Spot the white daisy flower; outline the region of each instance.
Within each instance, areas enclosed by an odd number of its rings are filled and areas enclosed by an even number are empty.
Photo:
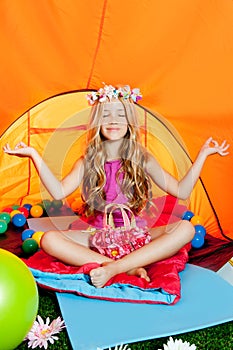
[[[130,347],[129,349],[127,344],[125,345],[121,344],[118,348],[118,344],[117,346],[114,346],[116,347],[112,349],[110,348],[107,350],[131,350]],[[102,349],[98,347],[97,350],[104,350]]]
[[[179,340],[175,339],[175,342],[172,337],[170,337],[167,343],[167,345],[164,344],[163,347],[164,347],[163,350],[196,350],[196,346],[194,344],[190,345],[190,343],[185,341],[184,343],[180,338]],[[161,350],[163,349],[159,349],[157,350]]]
[[[29,340],[28,345],[28,347],[33,349],[37,347],[41,347],[40,348],[44,347],[46,350],[48,347],[48,343],[49,341],[52,345],[56,339],[58,341],[58,337],[54,335],[57,334],[65,327],[64,325],[64,321],[59,317],[51,322],[49,325],[50,321],[49,317],[46,318],[46,322],[44,322],[42,318],[38,315],[36,320],[35,320],[33,325],[26,337],[25,340]]]

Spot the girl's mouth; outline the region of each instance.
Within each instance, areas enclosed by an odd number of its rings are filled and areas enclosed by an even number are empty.
[[[112,127],[110,128],[105,128],[109,131],[117,131],[121,129],[116,127]]]

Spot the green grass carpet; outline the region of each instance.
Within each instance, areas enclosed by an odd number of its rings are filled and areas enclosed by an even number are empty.
[[[195,344],[198,350],[233,350],[233,322],[229,322],[220,325],[203,329],[198,331],[185,333],[179,335],[173,336],[173,339],[182,339],[183,341],[187,341],[191,344]],[[38,313],[44,320],[47,316],[52,320],[61,315],[56,297],[53,293],[39,289],[39,308]],[[167,344],[168,337],[129,344],[130,350],[154,350],[163,349],[163,344]],[[59,335],[59,340],[53,344],[49,344],[48,349],[72,350],[66,330],[63,330]],[[27,342],[23,342],[20,346],[17,347],[17,350],[24,350],[28,349]]]

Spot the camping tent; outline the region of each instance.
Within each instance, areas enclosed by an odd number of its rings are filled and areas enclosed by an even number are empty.
[[[42,153],[46,145],[45,157],[55,153],[47,145],[52,145],[58,134],[62,137],[67,132],[67,141],[75,145],[74,134],[81,138],[84,132],[87,108],[86,101],[82,91],[96,89],[102,86],[102,82],[109,84],[129,84],[133,87],[140,87],[144,99],[139,103],[147,109],[138,108],[146,123],[142,121],[142,130],[147,132],[147,145],[152,151],[156,149],[158,129],[163,124],[163,130],[169,130],[168,140],[173,139],[171,146],[165,146],[164,139],[160,143],[160,148],[169,155],[168,170],[176,173],[177,169],[174,165],[174,157],[184,161],[184,170],[189,166],[203,143],[210,135],[220,141],[224,139],[232,142],[232,120],[233,108],[232,69],[233,53],[232,36],[233,4],[231,0],[204,1],[199,0],[185,1],[160,0],[148,1],[121,1],[102,0],[98,1],[50,0],[33,1],[21,0],[7,1],[0,2],[0,10],[3,15],[0,26],[1,46],[1,80],[0,84],[1,104],[0,108],[1,116],[1,148],[6,141],[12,145],[20,139],[38,147]],[[233,222],[231,210],[233,155],[223,158],[216,156],[210,157],[202,173],[202,183],[198,184],[191,199],[190,208],[203,217],[205,226],[210,234],[217,237],[233,237]],[[7,205],[27,199],[37,201],[39,196],[43,193],[32,166],[25,159],[13,158],[2,154],[0,175],[1,185],[1,209]],[[75,153],[66,148],[68,156],[59,169],[61,173],[66,172]],[[178,144],[182,158],[176,157],[176,152],[173,146]]]

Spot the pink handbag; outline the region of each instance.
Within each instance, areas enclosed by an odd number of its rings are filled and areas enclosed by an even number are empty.
[[[94,234],[90,238],[90,248],[98,252],[103,255],[115,260],[121,258],[126,255],[135,250],[140,248],[151,241],[151,236],[147,229],[143,229],[136,226],[136,222],[135,217],[133,213],[126,205],[120,204],[108,204],[105,208],[103,219],[103,229],[100,230],[96,230]],[[115,227],[113,217],[113,213],[116,209],[120,209],[124,224],[124,227]],[[130,220],[127,214],[127,210],[132,215]]]

